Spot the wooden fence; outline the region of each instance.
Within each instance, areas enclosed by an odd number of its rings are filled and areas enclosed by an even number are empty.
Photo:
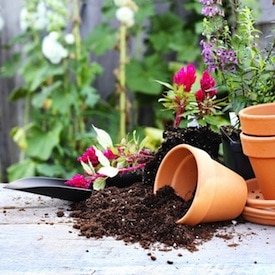
[[[22,120],[24,103],[19,101],[15,103],[10,102],[8,99],[11,91],[21,82],[17,75],[10,79],[0,79],[0,181],[4,182],[7,181],[6,174],[6,170],[8,166],[18,161],[19,155],[19,151],[10,136],[10,130],[17,125],[22,125]],[[0,12],[5,22],[5,26],[0,36],[1,45],[5,45],[11,38],[20,32],[19,23],[19,15],[23,1],[25,0],[0,0]],[[108,53],[102,57],[94,57],[96,61],[102,65],[105,69],[104,74],[96,80],[96,87],[103,93],[102,96],[106,96],[108,92],[112,91],[114,84],[114,79],[113,70],[117,65],[117,56],[113,53]],[[87,0],[85,1],[79,1],[84,5],[82,11],[82,19],[83,23],[82,30],[83,35],[88,32],[97,24],[101,21],[101,7],[104,0]],[[272,5],[272,0],[259,0],[262,8],[262,13],[259,25],[264,33],[269,33],[271,22],[275,20],[275,6]],[[3,50],[0,50],[0,65],[11,56],[10,54]],[[103,81],[107,79],[109,81]]]

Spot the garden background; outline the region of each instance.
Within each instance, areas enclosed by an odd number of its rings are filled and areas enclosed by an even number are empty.
[[[141,0],[136,1],[139,7],[137,14],[137,24],[129,30],[129,38],[127,42],[128,53],[133,66],[131,71],[136,71],[137,76],[146,77],[148,72],[152,74],[152,78],[164,80],[168,80],[171,73],[169,69],[171,62],[185,64],[190,61],[200,64],[199,29],[199,23],[201,19],[196,1]],[[98,36],[91,35],[99,24],[105,21],[111,26],[113,35],[117,34],[118,24],[117,19],[108,17],[106,9],[102,12],[102,7],[112,5],[113,1],[109,0],[87,0],[78,2],[79,12],[81,19],[80,31],[83,38],[89,38],[93,47],[90,52],[90,62],[96,62],[102,67],[102,73],[95,76],[92,86],[96,89],[103,101],[111,101],[116,88],[116,81],[114,71],[118,66],[119,53],[115,47],[108,48],[108,43],[112,44],[111,37],[106,33],[100,45],[94,43]],[[18,161],[20,157],[20,151],[10,135],[11,131],[15,126],[23,126],[24,100],[9,101],[10,96],[13,90],[22,83],[22,79],[17,73],[8,77],[4,74],[0,79],[0,182],[7,182],[7,168]],[[138,103],[134,112],[134,119],[136,125],[160,127],[153,111],[161,92],[160,86],[147,86],[145,82],[135,81],[135,75],[129,75],[128,86]],[[13,51],[21,51],[18,45],[7,51],[6,46],[10,40],[21,32],[19,20],[20,11],[24,0],[0,0],[0,14],[4,20],[4,25],[0,37],[1,41],[0,62],[1,66],[12,57]],[[269,32],[271,24],[275,19],[274,7],[271,0],[259,0],[259,5],[261,9],[258,20],[258,27],[263,31],[263,40]],[[112,111],[96,105],[94,109],[101,108],[102,114],[100,121],[99,114],[95,115],[97,120],[103,123],[99,126],[110,132],[114,131],[116,127],[104,117],[104,113],[110,115]],[[172,22],[177,23],[182,22],[183,26],[172,28]],[[160,60],[149,59],[155,53],[159,56]],[[163,38],[157,35],[163,31]],[[136,89],[139,84],[141,91]],[[90,125],[93,121],[93,117],[91,117]],[[168,17],[163,16],[168,13]],[[160,69],[167,68],[167,70]]]

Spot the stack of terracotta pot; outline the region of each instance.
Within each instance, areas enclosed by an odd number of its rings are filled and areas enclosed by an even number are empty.
[[[192,199],[192,203],[189,209],[177,222],[191,225],[195,225],[200,223],[220,221],[233,219],[242,214],[246,220],[262,224],[275,225],[275,103],[269,103],[246,108],[239,113],[242,130],[241,136],[241,140],[244,153],[248,156],[255,174],[255,178],[246,181],[241,176],[212,159],[205,151],[186,144],[179,145],[170,150],[164,158],[161,163],[156,176],[154,188],[154,192],[166,185],[171,186],[179,196],[180,196],[186,201]]]
[[[255,174],[255,178],[247,181],[248,187],[248,199],[243,214],[244,218],[250,221],[263,224],[275,225],[275,103],[266,103],[248,107],[240,111],[239,116],[242,130],[241,139],[244,154],[248,156],[254,172]]]

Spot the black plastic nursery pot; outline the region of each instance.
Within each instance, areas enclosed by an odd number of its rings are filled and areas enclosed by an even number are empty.
[[[223,155],[223,162],[225,166],[226,166],[240,175],[245,179],[250,179],[255,177],[254,173],[249,160],[247,156],[245,155],[244,155],[241,143],[241,141],[236,141],[231,138],[226,132],[222,126],[220,129],[222,137]]]

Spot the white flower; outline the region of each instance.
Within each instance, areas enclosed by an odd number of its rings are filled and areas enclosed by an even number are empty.
[[[1,32],[5,24],[4,21],[4,20],[0,15],[0,32]]]
[[[45,16],[47,12],[47,9],[44,2],[42,1],[40,1],[37,6],[37,15],[40,16]]]
[[[45,37],[44,38],[42,42],[42,52],[47,59],[53,64],[57,64],[61,62],[62,59],[67,57],[68,56],[68,52],[57,40],[57,35],[54,31],[47,36]]]
[[[28,28],[32,28],[35,30],[42,30],[46,27],[48,23],[47,16],[47,11],[44,3],[43,2],[39,2],[39,4],[37,6],[36,12],[29,12],[26,8],[22,8],[20,12],[20,27],[22,31],[26,31]]]
[[[67,34],[66,33],[64,40],[65,38],[65,42],[69,45],[70,45],[74,44],[75,40],[75,38],[73,34],[71,33]]]
[[[53,32],[50,32],[48,36],[52,39],[55,40],[57,40],[59,37],[59,33],[55,31],[51,31]]]
[[[48,22],[47,17],[47,10],[45,5],[43,1],[41,1],[37,6],[37,11],[34,15],[34,17],[33,28],[37,30],[42,30],[46,27]]]
[[[128,7],[124,6],[125,7],[120,7],[116,12],[116,18],[121,22],[125,24],[129,27],[133,25],[134,21],[134,11]]]
[[[114,0],[114,3],[115,5],[120,7],[125,6],[128,4],[129,0]]]
[[[29,25],[29,21],[28,18],[30,17],[30,13],[28,12],[26,8],[22,8],[20,12],[20,27],[22,31],[26,31],[30,24]]]

